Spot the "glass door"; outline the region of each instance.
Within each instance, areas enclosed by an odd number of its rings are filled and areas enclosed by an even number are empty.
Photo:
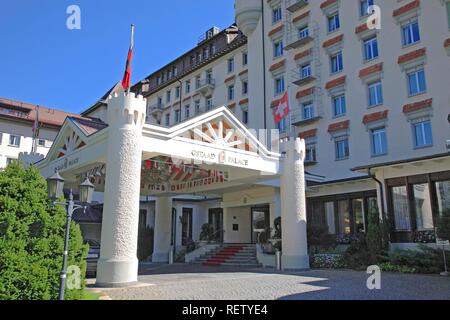
[[[222,208],[218,208],[216,209],[210,209],[209,211],[208,224],[212,225],[213,231],[213,241],[221,243],[223,242],[223,210]]]
[[[191,208],[183,208],[182,215],[182,244],[183,246],[187,245],[191,240],[192,242],[192,233],[193,213],[193,209]]]
[[[266,231],[266,229],[270,227],[270,210],[269,206],[265,206],[263,207],[258,207],[252,208],[252,213],[251,211],[252,219],[252,243],[257,244],[255,243],[259,243],[259,235],[265,231]]]

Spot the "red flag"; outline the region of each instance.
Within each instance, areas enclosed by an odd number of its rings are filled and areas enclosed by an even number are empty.
[[[130,86],[131,75],[132,71],[132,61],[134,42],[134,25],[132,25],[131,36],[131,42],[128,54],[125,71],[124,76],[122,82],[122,86],[124,90],[128,90]]]
[[[280,100],[278,106],[274,108],[273,113],[275,124],[279,124],[282,120],[284,118],[288,116],[290,112],[288,95],[287,91]]]

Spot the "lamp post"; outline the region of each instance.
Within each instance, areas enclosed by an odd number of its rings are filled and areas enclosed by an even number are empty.
[[[95,188],[88,178],[79,186],[80,192],[80,199],[81,205],[77,205],[74,203],[72,189],[70,191],[68,202],[57,202],[56,200],[60,198],[63,194],[64,180],[57,171],[53,176],[47,179],[48,191],[48,195],[55,205],[58,205],[66,207],[67,216],[65,237],[62,269],[60,275],[60,279],[59,300],[64,300],[65,285],[66,281],[68,248],[69,244],[70,228],[73,213],[77,210],[81,209],[86,210],[86,206],[91,203],[93,194]]]

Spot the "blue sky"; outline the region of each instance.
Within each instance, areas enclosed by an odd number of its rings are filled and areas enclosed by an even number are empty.
[[[215,25],[222,29],[234,23],[234,0],[90,0],[15,0],[13,1],[0,1],[0,37],[2,44],[0,51],[0,69],[3,75],[0,79],[0,97],[32,103],[77,113],[83,111],[93,104],[116,82],[122,79],[129,44],[130,24],[136,24],[135,46],[132,82],[137,82],[196,45],[198,37],[205,31]],[[78,5],[81,10],[81,30],[68,30],[65,22],[69,16],[66,12],[68,5]]]

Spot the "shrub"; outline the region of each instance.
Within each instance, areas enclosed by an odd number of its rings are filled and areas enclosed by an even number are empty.
[[[336,240],[335,236],[328,233],[328,228],[326,225],[312,224],[308,224],[307,231],[308,243],[310,247],[310,251],[313,253],[318,253],[320,250],[320,248],[327,249],[336,247]]]
[[[354,242],[349,246],[345,252],[343,257],[345,262],[345,265],[349,268],[357,270],[362,270],[373,264],[373,257],[367,249],[367,245],[363,236],[359,241]]]
[[[368,222],[366,238],[367,249],[372,256],[380,255],[384,250],[383,245],[383,237],[382,230],[380,224],[379,214],[377,206],[375,200],[372,200],[371,209],[368,215]]]
[[[145,261],[152,255],[153,251],[154,234],[154,230],[153,229],[148,227],[144,227],[139,230],[138,239],[138,247],[137,254],[139,261]]]
[[[58,298],[59,284],[59,276],[61,268],[64,245],[66,218],[65,209],[54,205],[48,200],[46,182],[35,168],[24,169],[20,164],[12,164],[0,173],[0,299],[29,300],[49,300]],[[70,232],[69,252],[67,266],[75,265],[80,268],[81,286],[79,290],[66,290],[66,299],[81,299],[83,294],[88,246],[84,244],[79,226],[72,222]]]
[[[415,268],[406,266],[396,265],[393,264],[389,262],[387,262],[379,264],[381,271],[386,272],[390,272],[409,273],[416,273],[417,271]]]
[[[420,251],[414,251],[410,250],[398,251],[390,254],[389,259],[390,264],[396,265],[400,267],[406,267],[411,269],[415,269],[416,273],[433,274],[441,273],[444,269],[444,264],[442,252],[441,250],[436,250],[422,245],[420,247]],[[447,263],[450,263],[450,258],[447,254]]]
[[[199,237],[200,241],[211,241],[213,237],[214,233],[214,229],[213,225],[205,223],[205,224],[202,225],[202,230]]]
[[[276,217],[278,218],[274,219],[274,227],[275,231],[274,234],[273,239],[281,239],[282,237],[281,221],[281,217]]]

